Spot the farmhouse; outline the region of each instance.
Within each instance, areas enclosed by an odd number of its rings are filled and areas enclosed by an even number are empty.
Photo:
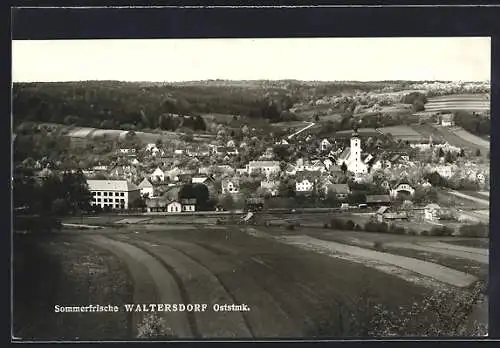
[[[144,178],[140,184],[139,183],[138,187],[140,190],[142,196],[148,195],[146,196],[150,197],[153,197],[154,193],[154,188],[151,182],[146,178]]]
[[[125,180],[87,180],[88,187],[92,195],[92,205],[101,207],[101,208],[124,209],[128,209],[131,203],[140,198],[140,189],[135,185]]]

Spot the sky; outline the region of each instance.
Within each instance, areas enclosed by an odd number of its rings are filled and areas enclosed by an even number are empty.
[[[291,79],[311,81],[370,81],[397,80],[490,81],[491,46],[489,37],[445,37],[439,38],[310,38],[268,39],[164,39],[116,40],[40,40],[12,41],[12,78],[14,82],[43,82],[104,80],[170,82],[215,79],[240,80],[270,80]]]

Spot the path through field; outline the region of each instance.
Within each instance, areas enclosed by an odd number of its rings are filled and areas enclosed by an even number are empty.
[[[398,248],[408,249],[420,251],[437,253],[470,260],[479,262],[487,265],[489,261],[487,249],[471,248],[456,246],[451,244],[439,243],[440,242],[432,243],[425,243],[417,244],[400,242],[396,242],[387,244],[387,246]]]
[[[289,140],[293,138],[295,136],[301,133],[314,126],[316,124],[312,122],[309,122],[308,125],[303,128],[292,134],[287,137]]]
[[[433,288],[441,286],[436,282],[440,282],[459,287],[465,287],[470,285],[478,279],[475,276],[433,263],[415,259],[344,244],[319,239],[305,235],[271,236],[261,231],[251,228],[245,228],[247,232],[257,237],[266,238],[272,238],[282,242],[317,252],[325,254],[329,256],[365,264],[388,273],[398,276],[408,281],[426,285]]]
[[[451,190],[449,190],[446,192],[455,196],[459,197],[478,203],[482,204],[489,205],[489,199],[483,199],[476,197],[471,196],[457,191]]]
[[[459,127],[455,127],[449,130],[453,131],[452,132],[461,138],[470,143],[475,144],[480,147],[486,149],[490,149],[490,142],[475,135]]]

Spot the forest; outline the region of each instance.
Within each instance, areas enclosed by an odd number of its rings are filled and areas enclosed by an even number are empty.
[[[201,86],[147,85],[132,83],[105,81],[90,81],[88,82],[41,83],[22,83],[14,84],[13,93],[13,105],[14,121],[17,125],[26,121],[46,122],[107,129],[126,129],[135,130],[152,129],[175,130],[182,128],[198,131],[206,131],[206,125],[201,115],[208,113],[216,113],[268,119],[272,122],[294,119],[288,111],[296,100],[287,93],[278,93],[266,94],[265,91],[246,88]]]

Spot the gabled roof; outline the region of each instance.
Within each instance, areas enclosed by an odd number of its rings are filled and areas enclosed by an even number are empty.
[[[192,205],[196,204],[196,198],[183,198],[185,199],[181,199],[181,204],[188,205]]]
[[[146,178],[144,178],[138,186],[140,188],[153,188],[153,186],[151,182]]]
[[[131,183],[126,180],[86,180],[90,191],[120,191],[127,192],[139,190],[137,186]]]
[[[279,168],[279,162],[277,161],[250,161],[249,164],[250,167],[271,167],[278,166]]]

